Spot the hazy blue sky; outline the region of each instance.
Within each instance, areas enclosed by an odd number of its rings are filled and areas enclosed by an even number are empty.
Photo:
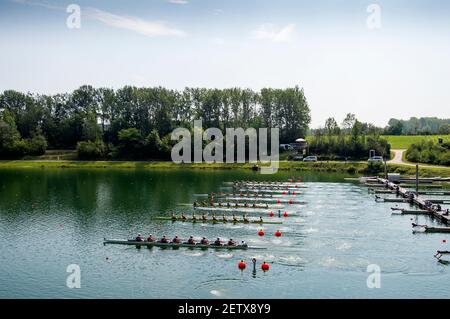
[[[41,93],[68,92],[83,84],[117,88],[125,85],[158,86],[181,89],[187,86],[216,87],[220,88],[237,86],[250,88],[299,86],[304,88],[312,111],[312,127],[322,125],[327,117],[334,116],[340,123],[347,112],[355,113],[360,120],[385,125],[390,117],[429,116],[450,117],[450,1],[363,1],[359,0],[329,1],[184,0],[112,1],[0,0],[0,90],[11,89]],[[81,7],[81,29],[70,29],[66,26],[67,6],[73,2]],[[371,29],[367,27],[368,6],[375,3],[381,6],[381,29]]]

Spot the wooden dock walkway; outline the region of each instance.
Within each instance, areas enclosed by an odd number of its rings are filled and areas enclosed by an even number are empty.
[[[388,190],[392,191],[399,196],[400,196],[408,202],[418,207],[419,209],[427,211],[429,215],[434,217],[440,221],[446,224],[450,224],[450,215],[444,215],[444,211],[438,211],[429,207],[426,202],[431,200],[423,199],[421,198],[420,193],[418,194],[409,190],[407,190],[399,185],[395,184],[384,178],[377,178],[378,185],[382,185]],[[433,200],[430,201],[433,202]]]

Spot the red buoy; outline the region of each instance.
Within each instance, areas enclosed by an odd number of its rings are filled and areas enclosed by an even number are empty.
[[[286,217],[288,217],[288,213],[286,212],[284,212],[283,216]]]
[[[277,204],[280,204],[281,202],[279,198],[277,201]]]
[[[262,265],[261,264],[261,269],[264,271],[268,271],[270,267],[269,264],[268,264],[264,261]]]
[[[293,195],[296,195],[296,193],[297,192],[293,191]]]
[[[238,263],[238,267],[240,270],[244,270],[246,267],[246,263],[242,260]]]
[[[291,198],[289,201],[289,204],[293,204],[293,202]]]
[[[296,186],[295,184],[295,188],[298,188],[297,184]]]
[[[283,191],[282,195],[286,195],[286,193],[287,192]]]
[[[263,236],[265,235],[264,231],[261,229],[260,231],[259,229],[258,235],[262,237]]]
[[[271,211],[269,214],[269,217],[273,217],[274,215],[275,214]]]
[[[276,238],[277,237],[281,237],[282,235],[282,234],[278,229],[275,233]]]

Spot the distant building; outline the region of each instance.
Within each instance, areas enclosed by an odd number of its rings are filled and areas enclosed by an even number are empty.
[[[295,140],[295,142],[289,144],[291,147],[299,153],[301,153],[305,154],[307,151],[308,147],[308,143],[305,139],[301,138],[299,138]]]

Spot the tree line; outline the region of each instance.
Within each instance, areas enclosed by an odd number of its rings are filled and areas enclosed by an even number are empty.
[[[371,124],[359,122],[354,114],[348,113],[340,126],[334,118],[327,118],[324,128],[314,130],[314,135],[309,142],[309,153],[317,155],[321,155],[322,158],[326,157],[330,159],[367,159],[369,155],[370,150],[375,150],[376,155],[390,157],[390,145],[386,139],[382,138],[380,129]]]
[[[128,86],[115,90],[108,88],[96,88],[86,84],[70,93],[51,95],[24,93],[11,90],[4,91],[0,96],[0,157],[20,157],[24,155],[36,155],[44,153],[47,147],[53,149],[72,149],[76,147],[81,158],[115,158],[160,159],[168,157],[173,143],[170,139],[170,134],[177,126],[192,129],[193,119],[201,119],[205,128],[216,127],[222,130],[228,127],[255,128],[280,128],[280,143],[289,143],[299,137],[305,137],[310,121],[310,110],[303,90],[298,87],[282,89],[265,88],[257,92],[250,89],[236,88],[224,89],[186,88],[182,91],[167,89],[162,87],[142,88]]]
[[[434,117],[422,117],[420,118],[412,117],[408,120],[389,119],[388,125],[385,129],[385,135],[435,135],[437,134],[446,135],[450,134],[450,119],[441,119]]]

